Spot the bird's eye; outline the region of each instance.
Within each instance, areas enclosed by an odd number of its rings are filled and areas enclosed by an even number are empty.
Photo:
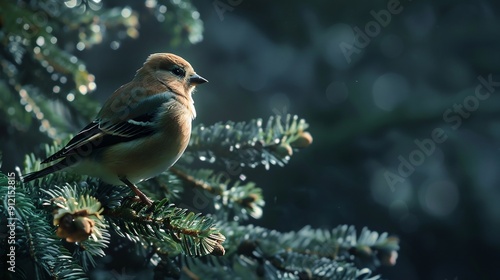
[[[177,66],[175,66],[171,71],[172,73],[176,75],[176,76],[183,77],[185,76],[185,72],[184,69],[181,68]]]

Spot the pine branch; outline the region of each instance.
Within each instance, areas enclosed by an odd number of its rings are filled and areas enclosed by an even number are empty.
[[[226,239],[214,226],[212,219],[195,214],[168,204],[168,199],[164,199],[160,201],[157,201],[150,207],[145,206],[140,203],[131,201],[126,202],[119,207],[105,211],[104,216],[108,218],[113,228],[120,236],[125,237],[135,242],[154,241],[162,247],[164,242],[170,248],[175,248],[176,252],[170,252],[170,254],[177,254],[181,252],[194,256],[200,256],[209,254],[218,255],[224,254],[224,249],[221,244]]]
[[[296,116],[287,115],[284,120],[278,115],[269,118],[264,126],[262,119],[256,119],[247,123],[243,122],[235,123],[230,121],[225,123],[217,123],[211,126],[207,127],[200,125],[193,129],[190,143],[188,149],[180,161],[186,165],[196,159],[206,162],[223,164],[255,167],[259,165],[264,165],[267,170],[272,165],[277,165],[282,166],[287,163],[293,153],[293,149],[299,149],[308,146],[312,141],[311,135],[306,131],[308,124],[302,119],[300,119]]]
[[[284,252],[274,256],[270,261],[264,264],[269,267],[264,270],[274,272],[269,277],[269,279],[281,279],[285,278],[292,279],[313,279],[346,280],[360,280],[358,279],[375,280],[380,278],[376,275],[372,275],[372,271],[368,269],[358,269],[352,263],[333,261],[327,258],[320,258],[314,255],[305,255],[293,252]]]
[[[67,7],[64,3],[60,2],[31,1],[29,4],[22,1],[12,3],[4,1],[0,4],[4,12],[1,16],[3,24],[2,29],[8,37],[0,41],[5,44],[1,55],[3,59],[2,73],[17,96],[21,105],[26,106],[26,111],[32,113],[32,119],[36,120],[47,134],[54,139],[57,134],[55,126],[50,123],[60,122],[60,114],[54,114],[55,100],[65,104],[69,102],[67,94],[74,96],[76,92],[81,93],[80,97],[83,102],[78,105],[65,107],[71,111],[73,117],[87,116],[95,114],[96,103],[83,95],[95,89],[94,77],[86,71],[84,63],[76,57],[61,49],[58,43],[59,32],[64,28],[65,35],[62,40],[78,39],[77,30],[72,31],[70,22],[77,20],[92,20],[92,14],[80,14],[76,11]],[[83,105],[87,110],[74,111],[76,109],[83,109]],[[29,74],[24,69],[30,69]],[[56,94],[61,92],[65,94]]]
[[[372,275],[372,270],[381,265],[394,265],[396,256],[394,256],[399,248],[397,239],[390,237],[385,233],[380,235],[365,228],[357,239],[354,227],[340,226],[332,230],[313,229],[306,227],[297,232],[282,233],[275,231],[253,226],[240,226],[236,224],[229,224],[219,227],[228,238],[225,245],[227,252],[223,258],[217,260],[218,265],[206,260],[184,260],[184,263],[194,275],[216,275],[219,266],[236,268],[238,269],[227,274],[228,278],[220,276],[216,279],[230,279],[236,275],[250,274],[267,279],[336,279],[378,279],[378,276]],[[362,257],[359,253],[359,248],[370,249],[362,251],[366,254]],[[392,262],[387,260],[390,255]],[[358,258],[364,260],[359,263]]]
[[[235,216],[245,220],[250,216],[256,219],[260,218],[263,212],[262,208],[265,204],[262,194],[262,189],[256,187],[255,183],[251,182],[243,183],[238,180],[234,182],[222,173],[216,173],[212,170],[208,169],[192,170],[179,166],[169,170],[189,185],[193,187],[209,193],[213,200],[214,206],[217,211],[217,215],[220,220],[234,219]]]
[[[140,187],[143,192],[150,198],[154,200],[160,200],[166,198],[172,201],[180,199],[180,195],[184,190],[182,183],[182,181],[169,170],[164,172],[158,176],[145,181],[141,183]]]
[[[214,195],[221,195],[224,188],[221,184],[220,180],[215,179],[212,183],[208,182],[213,172],[212,170],[199,170],[195,172],[185,169],[181,167],[172,167],[169,171],[175,175],[180,179],[190,184],[194,187],[210,193]]]
[[[88,0],[70,2],[58,1],[21,1],[12,2],[8,1],[0,1],[0,22],[2,26],[0,34],[0,47],[1,68],[0,78],[6,81],[12,97],[16,99],[20,108],[9,109],[11,113],[25,117],[30,115],[30,120],[19,124],[11,115],[1,119],[8,120],[20,131],[25,131],[31,122],[40,127],[42,132],[53,139],[59,137],[61,132],[68,131],[71,123],[60,115],[71,115],[72,124],[79,126],[93,118],[99,105],[88,94],[96,89],[93,75],[86,70],[85,63],[70,52],[67,46],[75,46],[79,51],[107,41],[112,42],[111,47],[116,49],[125,38],[138,38],[139,14],[129,7],[108,7],[103,5],[102,1]],[[156,18],[173,32],[171,42],[182,42],[187,37],[190,42],[195,43],[202,39],[203,25],[194,6],[189,1],[166,1],[162,3],[147,1],[147,8],[154,13]],[[183,22],[183,27],[179,26],[177,22]]]
[[[44,278],[44,275],[49,275],[56,278],[65,279],[86,279],[86,276],[82,268],[72,259],[71,255],[58,239],[53,238],[53,228],[51,227],[46,214],[37,209],[33,203],[32,198],[24,192],[24,189],[18,184],[15,189],[15,205],[12,209],[8,203],[12,197],[12,193],[8,193],[8,182],[7,178],[4,174],[0,174],[0,198],[2,199],[1,210],[2,215],[7,214],[4,219],[16,217],[16,244],[18,252],[23,252],[28,255],[33,263],[35,273],[38,278]]]
[[[192,44],[195,44],[199,42],[203,39],[203,34],[204,28],[198,12],[190,0],[180,1],[173,1],[161,0],[151,6],[148,6],[156,17],[159,22],[162,23],[165,30],[171,38],[170,43],[173,46],[178,46],[188,42]],[[182,25],[177,24],[182,21]],[[183,38],[187,37],[187,41]],[[168,11],[174,11],[172,12],[166,12]]]
[[[54,225],[58,226],[56,234],[60,237],[65,238],[69,242],[80,242],[80,248],[84,248],[86,252],[92,256],[106,256],[103,250],[109,243],[110,234],[107,229],[107,225],[101,215],[103,209],[100,202],[91,195],[95,192],[95,188],[89,187],[84,187],[67,184],[61,187],[55,186],[48,190],[42,189],[48,196],[44,201],[44,205],[52,208],[54,215]],[[86,253],[82,257],[89,257]],[[91,258],[89,261],[93,262]]]

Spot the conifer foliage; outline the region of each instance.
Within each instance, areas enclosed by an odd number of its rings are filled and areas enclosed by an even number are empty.
[[[100,106],[87,94],[96,88],[93,75],[86,70],[85,63],[74,56],[74,52],[106,41],[114,49],[128,38],[137,38],[140,16],[154,16],[172,38],[172,44],[189,44],[201,41],[203,25],[194,6],[188,1],[146,1],[139,6],[110,7],[98,0],[76,0],[66,1],[38,0],[34,1],[0,1],[0,55],[1,59],[0,86],[3,101],[0,105],[0,125],[13,128],[15,134],[45,135],[48,142],[44,155],[27,154],[23,165],[14,172],[1,172],[0,177],[0,252],[10,252],[15,246],[15,272],[8,268],[9,255],[0,255],[2,279],[85,279],[91,277],[109,278],[122,272],[105,270],[109,258],[118,259],[124,250],[145,260],[140,266],[156,279],[380,279],[374,270],[381,265],[394,265],[399,247],[397,238],[365,229],[358,232],[353,226],[341,225],[333,229],[314,229],[306,225],[300,231],[282,232],[251,225],[251,221],[264,215],[265,199],[261,187],[241,176],[237,178],[222,176],[219,171],[229,166],[244,168],[285,166],[293,154],[313,143],[306,120],[294,115],[279,115],[242,122],[229,121],[194,127],[188,149],[176,165],[156,178],[141,183],[140,188],[155,201],[151,207],[132,198],[128,187],[108,185],[94,178],[61,171],[25,184],[16,179],[20,175],[38,170],[42,167],[40,158],[55,152],[70,139],[70,126],[92,118]],[[209,197],[210,213],[201,214],[182,208],[183,197],[188,189]],[[55,108],[69,118],[53,112]]]

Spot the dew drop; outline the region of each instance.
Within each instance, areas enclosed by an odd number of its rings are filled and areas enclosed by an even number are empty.
[[[19,89],[19,93],[20,95],[23,99],[27,97],[27,91],[25,89],[21,89],[20,91]]]
[[[146,0],[145,5],[148,8],[153,8],[157,6],[157,1],[155,0]]]
[[[121,13],[122,17],[127,18],[131,16],[132,12],[130,8],[128,7],[126,7],[122,9]]]
[[[87,87],[84,85],[80,85],[78,89],[81,94],[84,95],[87,93]]]
[[[36,40],[36,44],[39,46],[43,46],[45,43],[45,38],[41,36],[39,36]]]
[[[88,89],[91,91],[95,90],[96,88],[96,83],[94,82],[90,82],[88,85]]]
[[[74,8],[77,4],[77,0],[67,0],[69,1],[65,1],[65,5],[69,8]]]
[[[78,42],[76,46],[77,50],[82,51],[85,49],[85,44],[82,42]]]
[[[96,33],[100,32],[101,29],[99,25],[97,24],[92,24],[90,28],[94,33]]]

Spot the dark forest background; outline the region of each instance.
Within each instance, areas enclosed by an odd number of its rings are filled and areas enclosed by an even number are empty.
[[[209,83],[200,87],[194,97],[198,114],[195,123],[210,124],[226,120],[241,121],[277,113],[296,113],[309,122],[314,141],[309,148],[295,155],[285,168],[275,168],[270,177],[262,167],[245,171],[264,191],[266,202],[263,217],[254,224],[283,231],[298,230],[308,224],[316,228],[332,228],[339,224],[351,224],[398,235],[402,242],[397,265],[380,271],[386,279],[500,279],[497,265],[500,255],[500,190],[499,186],[500,152],[499,86],[495,81],[500,81],[500,5],[494,1],[393,1],[257,1],[228,1],[235,5],[223,13],[215,7],[218,1],[199,1],[195,3],[204,26],[203,40],[195,45],[183,44],[174,46],[158,22],[151,18],[141,18],[138,39],[124,39],[119,45],[103,37],[103,43],[73,53],[87,63],[87,70],[94,75],[97,89],[90,95],[101,103],[119,86],[129,81],[148,55],[155,52],[173,52],[186,58]],[[0,135],[4,170],[22,164],[26,153],[40,151],[40,143],[51,142],[42,134],[28,139],[4,126]],[[375,25],[376,17],[392,9],[399,10]],[[483,85],[479,96],[476,88],[483,84],[480,79],[493,81],[490,91]],[[365,42],[354,27],[372,32]],[[131,1],[106,1],[106,5],[133,5]],[[438,133],[443,141],[429,142]],[[73,134],[81,127],[67,128]],[[353,53],[347,56],[342,52],[350,49]]]

